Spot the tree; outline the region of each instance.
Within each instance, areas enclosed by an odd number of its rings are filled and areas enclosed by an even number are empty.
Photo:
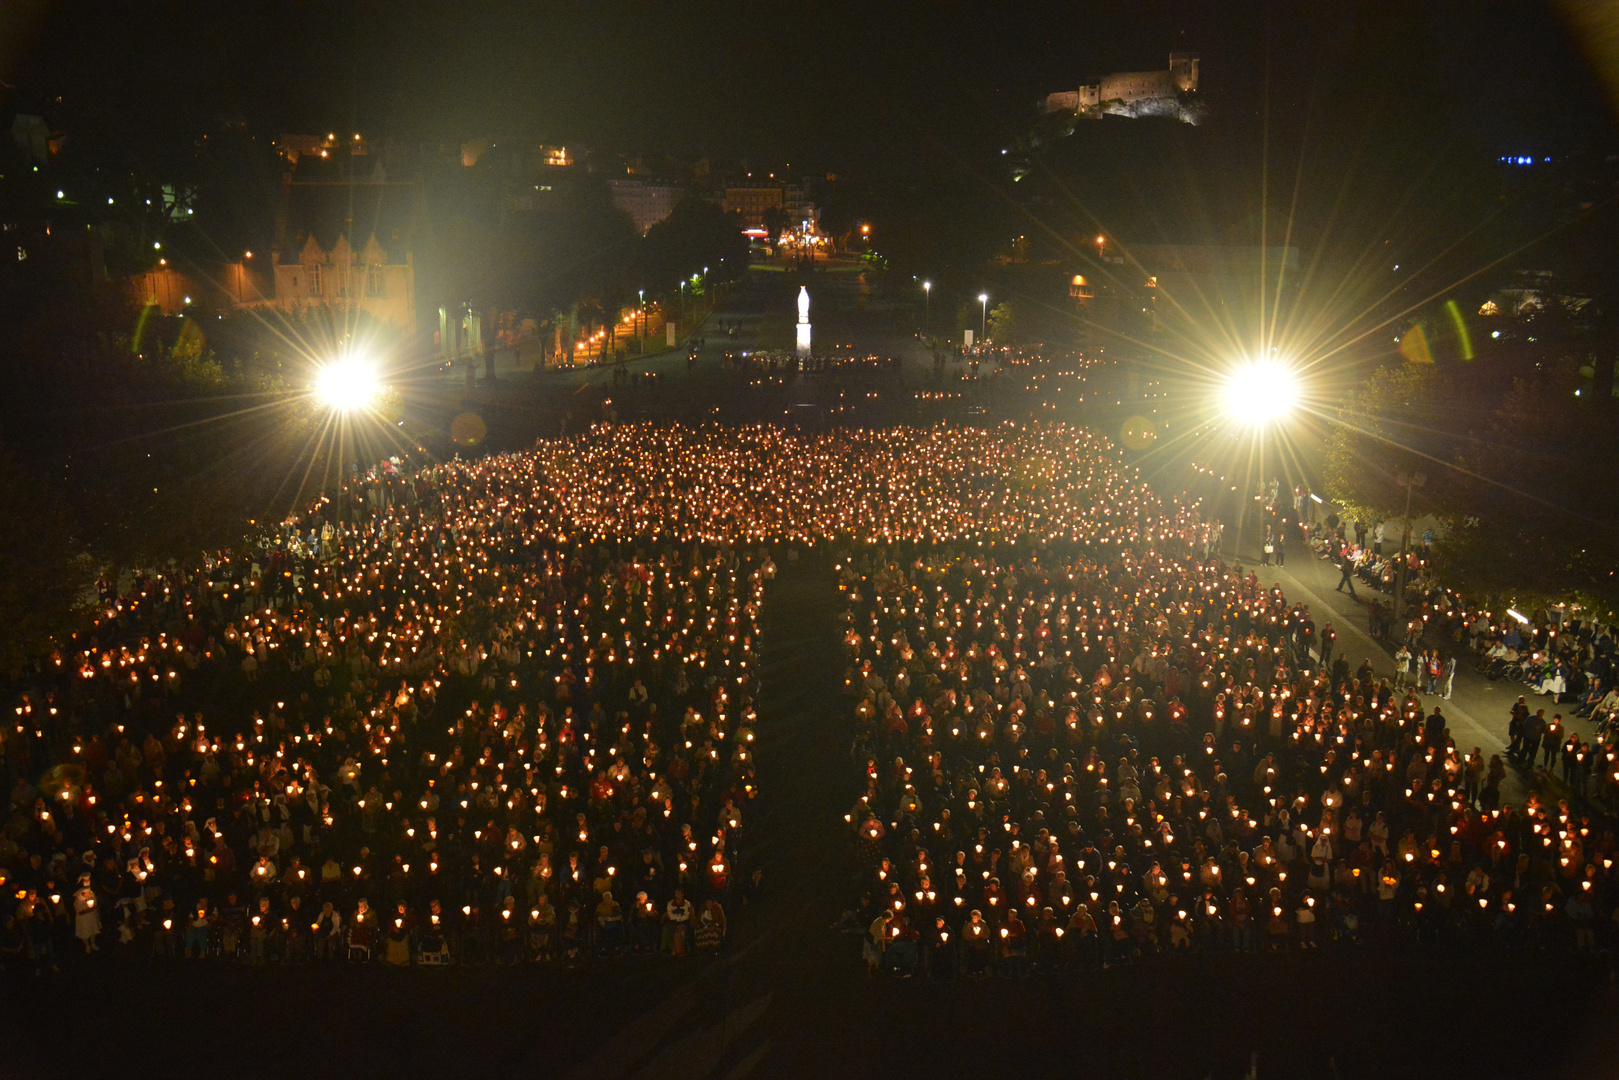
[[[1327,450],[1326,491],[1356,517],[1395,518],[1404,514],[1408,492],[1403,479],[1417,473],[1430,474],[1442,471],[1456,457],[1460,436],[1438,428],[1433,420],[1442,413],[1441,400],[1449,381],[1437,365],[1408,363],[1381,368],[1363,383],[1341,409]],[[1412,493],[1412,515],[1448,514],[1458,509],[1446,503],[1447,485],[1438,482]]]
[[[1471,363],[1445,357],[1434,363],[1403,363],[1374,371],[1339,413],[1340,424],[1328,444],[1327,491],[1354,515],[1396,519],[1405,512],[1405,477],[1422,472],[1428,482],[1412,491],[1412,517],[1436,516],[1442,527],[1435,548],[1436,563],[1446,582],[1475,596],[1549,602],[1576,600],[1604,615],[1619,609],[1619,507],[1593,494],[1609,492],[1619,480],[1619,432],[1610,403],[1593,401],[1576,353],[1556,358],[1545,352],[1543,341],[1495,349]]]
[[[642,243],[639,264],[640,274],[649,290],[662,294],[676,291],[678,283],[707,268],[707,278],[716,282],[735,280],[747,268],[749,241],[742,233],[739,220],[706,201],[688,197],[676,204],[667,219],[652,226]]]
[[[13,456],[0,450],[0,504],[8,509],[0,515],[0,674],[12,677],[66,639],[79,623],[81,602],[94,579],[93,564],[84,554],[69,514],[50,491],[26,473]]]
[[[1605,496],[1619,481],[1619,432],[1614,425],[1612,403],[1590,400],[1575,360],[1570,359],[1515,381],[1486,426],[1462,447],[1457,459],[1462,469],[1455,491],[1468,510],[1445,543],[1447,570],[1455,581],[1481,593],[1581,602],[1606,616],[1619,608],[1619,509]]]
[[[990,339],[998,345],[1011,345],[1020,340],[1022,321],[1009,300],[996,305],[988,313],[988,330]]]
[[[498,186],[478,173],[482,166],[455,174],[434,188],[443,214],[431,224],[428,255],[420,262],[439,266],[437,280],[422,283],[423,292],[448,305],[466,304],[479,313],[509,312],[544,323],[566,312],[576,317],[579,304],[613,312],[635,295],[635,263],[638,239],[632,219],[615,205],[605,184],[593,177],[562,185],[527,210],[506,210]]]
[[[763,222],[767,237],[767,243],[773,246],[777,243],[781,235],[790,223],[785,210],[780,207],[766,207],[763,216]]]

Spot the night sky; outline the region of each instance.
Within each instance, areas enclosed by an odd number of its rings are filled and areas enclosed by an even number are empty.
[[[1601,161],[1616,146],[1611,110],[1589,65],[1601,41],[1554,3],[1460,0],[1267,3],[1254,0],[1020,0],[1016,3],[724,2],[474,3],[277,0],[232,4],[117,0],[91,5],[25,0],[0,10],[0,91],[12,106],[97,116],[135,158],[188,151],[199,132],[236,120],[255,133],[363,131],[370,137],[454,146],[469,138],[528,138],[641,160],[651,171],[677,171],[694,161],[845,181],[831,210],[880,222],[884,252],[906,273],[937,274],[954,265],[969,274],[1010,237],[1031,232],[1057,258],[1098,228],[1137,242],[1289,242],[1356,262],[1387,237],[1425,254],[1442,250],[1515,199],[1493,162],[1504,153]],[[1173,49],[1199,52],[1207,121],[1197,130],[1167,121],[1102,121],[1035,155],[1026,183],[1014,186],[1003,150],[1029,129],[1041,96],[1114,71],[1162,68]],[[1467,266],[1520,239],[1495,237]]]
[[[90,5],[13,0],[0,17],[0,74],[21,96],[67,94],[126,109],[133,124],[157,120],[150,113],[230,113],[271,129],[312,130],[350,126],[382,133],[439,136],[524,135],[637,154],[669,153],[878,174],[935,168],[952,154],[979,154],[1017,129],[1041,95],[1105,72],[1160,67],[1173,48],[1201,52],[1207,97],[1227,122],[1258,114],[1269,81],[1273,123],[1284,113],[1331,115],[1348,89],[1377,122],[1398,125],[1400,110],[1440,110],[1455,122],[1493,130],[1503,143],[1580,138],[1607,113],[1555,8],[1540,3],[1446,3],[1062,2],[883,4],[843,2],[545,3],[328,2],[277,0],[231,4],[118,0]]]

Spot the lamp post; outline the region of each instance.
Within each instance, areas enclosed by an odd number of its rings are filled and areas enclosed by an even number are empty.
[[[931,281],[925,281],[922,283],[925,296],[925,319],[930,322],[931,308]]]
[[[640,303],[641,312],[640,341],[639,351],[643,356],[645,352],[646,320],[646,305],[644,293],[644,289],[638,289],[638,295]]]
[[[1299,392],[1296,373],[1291,366],[1274,360],[1241,362],[1227,372],[1220,396],[1221,415],[1250,429],[1254,441],[1250,456],[1250,469],[1243,479],[1238,502],[1235,536],[1235,547],[1240,558],[1249,502],[1263,499],[1267,433],[1271,427],[1285,420],[1297,407]],[[1249,494],[1248,485],[1256,459],[1262,494],[1255,496]]]
[[[1420,473],[1398,475],[1397,483],[1405,488],[1406,494],[1399,562],[1395,578],[1395,592],[1393,604],[1394,619],[1398,621],[1403,617],[1404,609],[1403,605],[1407,570],[1408,547],[1411,528],[1411,503],[1413,490],[1425,485],[1425,475]]]
[[[987,293],[981,293],[978,298],[981,303],[981,323],[980,344],[987,335],[987,302],[988,298]]]

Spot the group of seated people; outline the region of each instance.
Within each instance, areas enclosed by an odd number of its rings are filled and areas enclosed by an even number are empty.
[[[279,961],[514,962],[715,950],[762,881],[743,839],[759,785],[753,760],[761,617],[780,546],[835,545],[848,612],[849,685],[860,721],[859,785],[850,814],[875,965],[949,972],[1133,961],[1161,950],[1310,946],[1386,930],[1429,939],[1476,931],[1509,943],[1590,946],[1609,937],[1614,839],[1573,807],[1501,804],[1499,759],[1452,745],[1442,713],[1343,657],[1322,658],[1308,610],[1221,563],[1196,503],[1159,501],[1101,438],[1061,425],[843,431],[811,436],[770,428],[607,426],[518,453],[439,463],[384,462],[238,550],[105,586],[95,621],[16,684],[0,750],[0,790],[10,791],[0,867],[16,904],[0,925],[0,960],[48,973],[77,953]]]
[[[1413,617],[1420,620],[1431,636],[1451,641],[1477,656],[1477,670],[1493,679],[1520,678],[1537,694],[1549,699],[1552,707],[1567,706],[1574,717],[1595,721],[1599,753],[1613,748],[1619,714],[1619,643],[1609,627],[1569,609],[1536,609],[1526,614],[1515,609],[1486,609],[1438,583],[1426,582],[1412,593]]]
[[[1346,560],[1352,567],[1352,574],[1361,584],[1384,593],[1393,593],[1398,565],[1398,551],[1379,552],[1360,543],[1340,530],[1335,530],[1321,523],[1306,526],[1306,543],[1317,556],[1341,564]],[[1418,550],[1407,554],[1415,571],[1424,561],[1422,552]],[[1373,637],[1382,637],[1387,635],[1374,633]]]
[[[1460,654],[1469,651],[1476,657],[1475,670],[1493,680],[1521,680],[1535,693],[1550,700],[1552,708],[1568,705],[1571,717],[1594,720],[1595,736],[1585,739],[1558,726],[1557,754],[1547,756],[1548,766],[1554,757],[1563,760],[1563,778],[1576,798],[1585,798],[1610,787],[1619,778],[1595,763],[1619,761],[1619,661],[1619,643],[1607,627],[1564,607],[1535,609],[1528,614],[1500,605],[1491,611],[1421,573],[1430,565],[1427,552],[1432,536],[1425,533],[1414,553],[1406,597],[1407,608],[1396,633],[1392,608],[1374,598],[1368,608],[1369,629],[1373,637],[1406,647],[1418,654],[1434,652],[1423,643],[1436,642]],[[1343,534],[1325,531],[1319,549],[1328,557],[1335,550],[1356,558],[1357,552]],[[1360,551],[1360,558],[1378,559]]]
[[[230,957],[255,961],[351,958],[436,964],[452,960],[535,960],[654,949],[676,955],[719,946],[735,908],[761,885],[738,842],[757,784],[753,760],[759,618],[774,563],[762,544],[930,542],[1060,538],[1135,520],[1110,447],[1087,432],[1058,425],[997,429],[901,429],[802,436],[773,427],[602,426],[519,453],[438,463],[386,460],[234,550],[102,585],[94,621],[10,688],[16,723],[0,730],[0,790],[11,793],[0,845],[0,873],[16,904],[0,925],[0,957],[43,973],[76,953]]]
[[[1502,802],[1502,756],[1455,744],[1440,702],[1427,709],[1413,688],[1400,692],[1368,660],[1352,672],[1342,657],[1326,666],[1297,644],[1309,611],[1203,550],[1196,507],[1170,505],[1139,523],[1151,542],[1113,534],[1027,553],[853,551],[842,564],[850,688],[859,725],[856,789],[847,821],[859,865],[859,903],[845,923],[863,931],[868,964],[898,976],[1021,975],[1033,968],[1125,964],[1172,952],[1299,949],[1363,941],[1474,940],[1517,948],[1593,948],[1619,941],[1618,842],[1582,805]]]
[[[16,692],[14,721],[0,740],[0,781],[11,794],[0,842],[0,875],[14,902],[0,930],[0,954],[44,972],[78,951],[275,959],[532,960],[658,949],[677,955],[719,946],[730,910],[759,884],[736,846],[757,787],[752,754],[760,609],[774,564],[763,550],[624,536],[624,543],[576,545],[554,540],[560,524],[487,499],[491,476],[514,463],[374,473],[242,550],[164,574],[139,574],[123,589],[106,588],[94,625],[46,659]]]

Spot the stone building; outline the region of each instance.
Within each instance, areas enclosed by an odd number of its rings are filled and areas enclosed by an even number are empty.
[[[292,313],[314,307],[363,312],[412,336],[418,329],[414,243],[420,203],[418,184],[388,181],[380,167],[364,170],[365,158],[349,159],[344,169],[324,171],[325,161],[312,170],[307,160],[283,182],[273,258],[274,292],[266,304]]]
[[[1199,89],[1199,57],[1192,53],[1171,53],[1167,69],[1112,74],[1074,90],[1048,94],[1040,106],[1043,113],[1072,113],[1080,117],[1092,118],[1107,114],[1132,116],[1147,115],[1169,115],[1195,123],[1195,111],[1184,105],[1183,96],[1196,94]]]

